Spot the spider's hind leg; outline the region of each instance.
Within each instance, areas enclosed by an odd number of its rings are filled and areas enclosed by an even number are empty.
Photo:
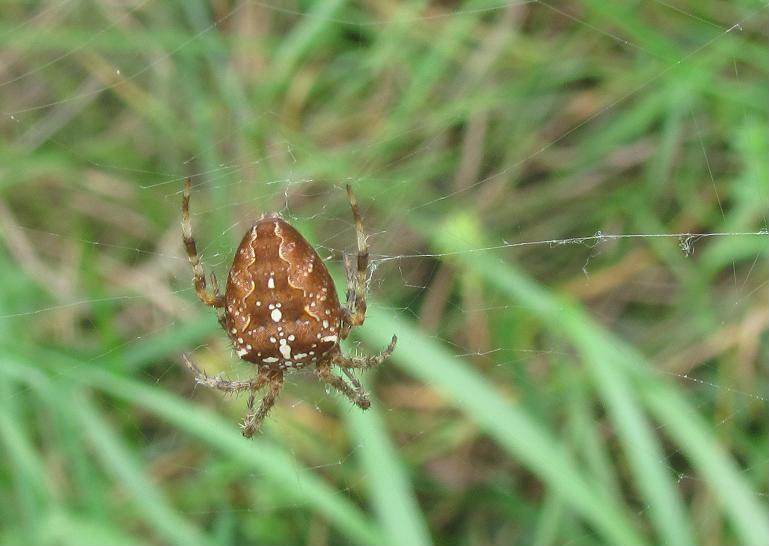
[[[268,378],[269,390],[260,403],[258,410],[254,411],[254,406],[256,390],[252,390],[248,400],[248,410],[242,425],[242,433],[244,437],[251,438],[254,434],[260,428],[263,421],[273,406],[280,392],[283,385],[283,373]]]
[[[249,398],[247,404],[248,410],[242,425],[243,436],[250,439],[260,427],[264,419],[272,408],[283,385],[283,373],[271,374],[264,370],[255,378],[245,381],[234,381],[226,380],[216,376],[212,377],[199,369],[185,353],[182,357],[185,365],[193,374],[197,383],[231,394],[235,394],[245,391],[250,391]],[[269,385],[269,390],[263,398],[258,410],[254,410],[256,394],[264,385]]]
[[[333,374],[330,367],[330,363],[318,364],[316,371],[320,379],[325,383],[337,390],[359,407],[364,410],[370,408],[370,401],[367,394],[356,380],[352,378],[355,388],[351,387],[340,377]]]
[[[268,382],[269,378],[261,374],[254,379],[243,381],[231,381],[215,376],[210,376],[198,368],[192,361],[187,354],[182,354],[182,358],[185,365],[194,375],[196,383],[208,386],[208,387],[228,393],[237,393],[245,391],[255,391],[261,388]]]

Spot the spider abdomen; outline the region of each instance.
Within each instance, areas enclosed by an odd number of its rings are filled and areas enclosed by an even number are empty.
[[[319,360],[338,344],[341,310],[334,285],[326,266],[312,247],[297,230],[280,218],[272,217],[257,221],[245,234],[236,252],[227,283],[225,295],[225,321],[227,332],[238,355],[244,360],[277,369],[300,368]]]

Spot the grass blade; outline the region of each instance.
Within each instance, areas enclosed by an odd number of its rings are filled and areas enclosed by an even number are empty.
[[[400,351],[396,351],[391,358],[409,373],[436,388],[474,420],[507,451],[552,488],[561,493],[564,499],[602,534],[609,543],[628,545],[645,543],[623,512],[597,488],[592,486],[552,435],[523,408],[502,397],[496,389],[445,348],[419,331],[413,323],[369,307],[365,328],[359,330],[361,336],[373,347],[386,346],[392,333],[398,334]]]
[[[364,413],[354,408],[347,413],[347,421],[353,434],[358,440],[360,445],[358,452],[367,476],[368,489],[377,514],[389,539],[388,544],[401,545],[426,546],[432,544],[429,531],[416,498],[405,468],[388,436],[381,416],[374,403],[371,408]]]
[[[246,442],[232,423],[226,422],[209,411],[157,389],[98,370],[79,370],[77,378],[97,388],[142,407],[164,419],[178,428],[200,439],[212,447],[239,461],[247,468],[255,468],[263,472],[264,478],[289,491],[299,501],[303,501],[311,508],[323,515],[353,541],[362,544],[382,544],[382,533],[358,508],[315,475],[299,465],[293,456],[265,440]]]
[[[99,411],[86,395],[76,396],[72,402],[86,435],[94,446],[94,450],[102,465],[116,477],[122,486],[131,493],[134,505],[143,515],[148,524],[169,542],[181,546],[210,544],[205,536],[177,513],[164,497],[160,490],[147,478],[138,462],[133,460],[128,450],[101,416]]]
[[[685,513],[662,463],[664,458],[656,440],[643,420],[639,410],[630,404],[635,391],[661,422],[676,429],[674,440],[712,487],[745,544],[768,543],[769,529],[765,516],[767,508],[760,503],[737,471],[734,462],[726,456],[688,403],[655,374],[647,361],[632,347],[615,337],[574,304],[553,296],[510,264],[504,264],[485,253],[459,252],[465,247],[456,241],[466,241],[476,231],[469,219],[461,218],[453,223],[455,229],[444,230],[440,236],[440,246],[447,252],[456,252],[455,259],[517,302],[523,304],[558,334],[567,336],[582,353],[584,362],[592,374],[606,405],[611,411],[628,456],[635,469],[637,478],[661,533],[667,536],[678,535],[685,539],[690,534]],[[630,379],[641,384],[641,388],[630,389]],[[474,244],[475,249],[483,246]]]

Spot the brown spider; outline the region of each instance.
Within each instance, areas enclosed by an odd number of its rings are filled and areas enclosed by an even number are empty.
[[[218,321],[230,338],[239,357],[258,366],[258,376],[248,381],[231,381],[209,376],[199,370],[186,354],[183,361],[195,376],[196,382],[229,393],[249,391],[248,410],[242,426],[244,437],[252,437],[274,404],[283,384],[285,372],[314,364],[320,379],[340,392],[365,411],[370,405],[366,392],[350,372],[350,368],[369,368],[381,364],[393,351],[397,341],[395,335],[387,348],[378,355],[352,358],[343,355],[339,345],[353,327],[363,324],[366,310],[365,287],[368,264],[368,249],[357,202],[348,184],[347,193],[356,226],[358,252],[356,265],[345,255],[347,283],[346,306],[341,306],[331,277],[323,261],[300,233],[274,213],[265,215],[249,228],[238,247],[229,273],[225,294],[221,296],[215,274],[211,274],[212,293],[208,291],[204,271],[198,255],[189,217],[190,178],[184,184],[182,207],[182,229],[184,245],[194,274],[193,282],[199,299],[205,304],[218,309]],[[256,412],[254,406],[257,391],[267,385],[268,390]],[[332,373],[331,364],[339,366],[352,385]]]

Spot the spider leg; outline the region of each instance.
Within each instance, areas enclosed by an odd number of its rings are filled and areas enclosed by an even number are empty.
[[[397,336],[393,336],[391,341],[385,350],[375,355],[360,357],[347,357],[339,353],[336,354],[332,357],[332,361],[343,369],[348,368],[371,368],[379,365],[385,361],[393,352],[397,342]]]
[[[202,302],[207,305],[218,308],[224,307],[225,303],[224,297],[219,294],[216,284],[214,293],[209,293],[207,289],[205,274],[204,270],[197,252],[196,244],[192,234],[192,228],[189,215],[189,204],[191,189],[191,182],[190,178],[186,178],[184,182],[182,205],[182,220],[181,224],[182,230],[183,240],[188,258],[194,274],[193,280],[197,295]]]
[[[355,223],[357,239],[357,259],[354,265],[350,256],[345,255],[345,266],[347,281],[347,296],[343,319],[344,323],[342,331],[344,338],[352,327],[363,324],[365,319],[366,307],[365,291],[366,285],[366,278],[369,262],[369,252],[359,207],[350,185],[346,185],[347,193]]]
[[[224,309],[224,303],[221,307],[217,307],[217,319],[219,323],[223,330],[227,331],[226,320]],[[215,295],[217,298],[221,298],[217,278],[214,272],[211,272],[210,275],[211,284]]]
[[[198,368],[186,354],[182,354],[184,365],[194,374],[196,383],[201,384],[228,393],[238,393],[244,391],[255,391],[263,387],[270,379],[266,376],[261,374],[254,379],[243,381],[233,381],[227,380],[214,376],[209,376]]]
[[[256,389],[252,390],[248,400],[248,411],[241,426],[242,428],[242,435],[247,438],[251,438],[260,427],[263,421],[273,406],[280,392],[283,385],[283,374],[281,373],[269,377],[265,376],[266,380],[269,384],[269,390],[262,399],[258,410],[254,411],[254,405],[256,394]]]
[[[350,369],[346,368],[342,368],[342,373],[347,377],[356,393],[358,393],[358,395],[368,399],[367,393],[365,391],[359,380],[355,377]]]
[[[336,389],[363,410],[370,408],[370,402],[367,395],[360,385],[358,381],[353,378],[354,383],[356,388],[350,387],[342,378],[335,375],[331,372],[330,364],[327,362],[318,365],[316,371],[320,379],[325,383]]]
[[[350,382],[354,390],[360,393],[365,392],[359,380],[354,376],[349,368],[342,368],[342,372],[347,378]]]

